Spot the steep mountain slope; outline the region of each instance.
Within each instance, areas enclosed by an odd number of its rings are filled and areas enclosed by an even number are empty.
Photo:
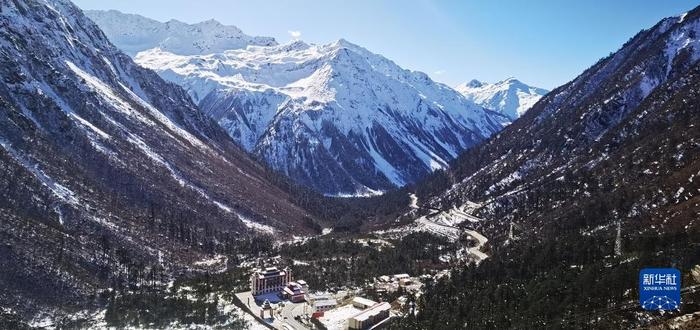
[[[264,37],[252,37],[245,34],[235,26],[226,26],[216,21],[211,20],[192,25],[175,20],[163,23],[137,15],[125,14],[115,10],[103,11],[89,10],[84,13],[96,23],[109,37],[112,42],[117,45],[125,52],[131,56],[135,55],[139,52],[156,47],[179,54],[187,55],[216,53],[227,50],[245,48],[250,45],[263,46],[278,45],[274,38]]]
[[[423,73],[404,70],[390,60],[344,40],[326,45],[310,45],[300,41],[278,46],[237,49],[213,54],[190,56],[157,48],[139,53],[135,58],[136,62],[159,73],[163,77],[184,87],[203,111],[219,122],[240,145],[262,158],[273,168],[308,186],[327,194],[355,194],[372,193],[411,183],[438,168],[443,168],[463,150],[487,138],[509,122],[508,118],[477,106],[449,87],[435,82]]]
[[[137,62],[158,72],[164,77],[185,86],[195,100],[201,96],[200,107],[226,129],[242,146],[258,155],[274,168],[302,183],[329,194],[346,193],[350,194],[382,190],[410,183],[438,168],[442,168],[461,151],[479,142],[501,129],[507,120],[472,104],[447,87],[434,83],[425,75],[402,70],[387,60],[342,40],[333,44],[322,46],[310,46],[299,42],[272,48],[259,48],[201,57],[181,57],[155,50],[138,54]]]
[[[240,251],[250,240],[255,229],[263,225],[298,234],[315,232],[310,214],[288,201],[293,197],[269,181],[275,177],[248,157],[215,122],[200,112],[180,87],[166,82],[151,71],[141,68],[111,44],[95,24],[68,0],[26,0],[22,1],[0,1],[0,208],[0,288],[0,306],[23,312],[42,310],[41,306],[87,306],[85,299],[107,285],[116,286],[137,274],[167,270],[166,275],[187,267],[207,253]]]
[[[484,107],[498,112],[505,115],[514,120],[520,117],[538,101],[543,96],[549,92],[545,89],[529,86],[514,78],[508,78],[508,79],[492,84],[482,82],[475,80],[455,86],[455,89],[461,93],[468,99]]]
[[[453,273],[453,282],[443,283],[427,294],[421,321],[428,325],[451,324],[479,328],[522,328],[560,326],[567,328],[635,328],[653,319],[640,314],[637,305],[638,271],[645,267],[677,267],[683,272],[683,286],[689,286],[689,268],[700,262],[696,242],[700,234],[700,131],[697,126],[700,119],[700,8],[680,16],[668,18],[632,38],[619,51],[597,63],[571,82],[550,92],[522,117],[489,141],[464,153],[446,173],[433,176],[419,195],[427,214],[429,208],[449,209],[453,206],[478,205],[477,215],[487,220],[467,225],[484,234],[490,241],[490,257],[478,267]],[[683,313],[700,309],[690,292],[684,298]],[[493,313],[485,314],[477,307],[495,300],[509,301],[492,307]],[[466,302],[457,307],[448,303],[456,297]],[[472,286],[458,290],[460,281],[469,281]]]
[[[502,199],[516,198],[519,192],[525,193],[533,187],[570,172],[589,171],[611,157],[612,150],[619,149],[629,152],[626,145],[647,136],[634,126],[642,126],[650,116],[649,111],[668,111],[661,105],[643,112],[641,104],[648,108],[656,102],[665,102],[665,99],[646,99],[657,90],[672,89],[667,93],[684,95],[676,90],[689,83],[683,79],[700,57],[697,34],[700,25],[693,11],[685,16],[665,19],[651,29],[643,31],[626,43],[618,52],[600,61],[574,80],[548,94],[520,119],[478,149],[466,153],[453,172],[457,178],[466,178],[456,184],[446,196],[479,194],[481,198],[489,198],[496,202]],[[672,156],[686,148],[691,152],[696,146],[690,137],[679,146],[673,145],[662,151]],[[669,116],[669,126],[678,125],[687,126],[686,132],[669,132],[665,134],[691,134],[695,131],[693,122],[684,122]],[[650,158],[646,166],[654,167],[653,162]],[[627,160],[634,155],[621,154]],[[640,174],[631,172],[627,175],[636,176]],[[663,135],[654,138],[663,141]]]

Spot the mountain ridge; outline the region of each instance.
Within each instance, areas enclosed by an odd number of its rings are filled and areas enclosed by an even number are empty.
[[[163,77],[184,87],[203,111],[220,123],[239,144],[278,171],[327,195],[357,195],[374,194],[411,183],[437,169],[442,169],[460,152],[487,138],[510,122],[508,118],[476,105],[446,85],[434,82],[426,74],[403,69],[390,60],[343,39],[324,45],[308,44],[299,40],[276,46],[251,46],[208,55],[180,55],[156,47],[135,55],[136,62],[157,72]]]
[[[570,154],[595,143],[623,120],[632,111],[645,101],[648,96],[670,79],[675,79],[700,58],[700,49],[696,46],[698,42],[693,31],[697,31],[700,25],[697,20],[686,22],[696,16],[690,15],[666,18],[650,29],[644,30],[631,39],[616,52],[587,69],[579,77],[547,94],[529,111],[520,119],[483,145],[480,149],[495,148],[508,136],[508,145],[526,144],[531,146],[521,150],[531,151],[537,138],[531,136],[516,144],[516,136],[513,132],[536,131],[548,140],[542,139],[541,146],[545,143],[564,146],[561,151]],[[581,112],[575,117],[567,117],[565,121],[558,120],[562,112]],[[570,126],[566,129],[556,130],[548,127],[560,122]],[[478,150],[465,152],[465,157]],[[522,159],[511,164],[524,164]],[[508,151],[499,148],[498,153],[504,153]],[[680,42],[684,46],[679,48],[674,47]],[[541,147],[533,150],[546,150]],[[457,172],[465,169],[458,167]],[[523,136],[517,136],[521,141]]]
[[[482,220],[464,225],[464,229],[476,231],[489,239],[489,257],[477,267],[466,267],[453,271],[450,278],[425,293],[421,313],[415,320],[406,317],[406,327],[429,328],[437,322],[467,327],[522,328],[556,326],[567,328],[636,328],[648,326],[656,321],[640,315],[638,304],[626,304],[637,299],[639,269],[650,267],[675,267],[689,278],[690,269],[699,263],[696,239],[700,230],[697,220],[700,215],[700,132],[697,128],[700,105],[700,6],[685,14],[667,18],[633,36],[621,48],[595,63],[570,82],[548,93],[520,118],[483,144],[468,150],[457,159],[446,173],[437,173],[414,189],[422,208],[408,213],[406,221],[421,215],[470,208]],[[494,292],[508,298],[508,304],[498,304],[499,313],[483,313],[478,307],[493,302]],[[696,295],[684,297],[689,303],[673,315],[697,312]],[[466,297],[461,304],[452,304],[451,300]],[[474,285],[462,285],[466,279]]]
[[[116,10],[103,11],[97,10],[84,10],[86,15],[100,26],[103,31],[111,38],[113,43],[119,44],[121,49],[132,57],[140,52],[157,46],[162,49],[188,55],[217,53],[225,50],[245,48],[250,45],[265,46],[278,45],[274,38],[266,37],[252,37],[245,34],[237,27],[230,25],[225,25],[213,19],[193,24],[190,24],[173,19],[166,22],[162,22],[134,14],[126,14]]]

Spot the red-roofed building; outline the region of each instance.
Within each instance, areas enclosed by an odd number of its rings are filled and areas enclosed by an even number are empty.
[[[296,282],[289,282],[289,284],[283,289],[282,293],[284,297],[294,303],[301,302],[305,300],[306,291],[305,291],[303,286]]]

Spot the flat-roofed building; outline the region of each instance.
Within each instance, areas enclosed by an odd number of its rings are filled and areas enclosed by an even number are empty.
[[[377,302],[371,300],[366,298],[360,297],[354,297],[352,301],[353,306],[359,309],[364,309],[368,308],[377,304]]]
[[[313,293],[308,295],[308,300],[313,303],[313,302],[321,300],[327,300],[336,298],[331,294],[325,293]]]
[[[266,268],[257,270],[251,275],[250,279],[252,295],[256,296],[257,295],[279,292],[283,291],[286,285],[290,282],[292,282],[292,272],[287,268],[281,270],[276,267],[268,267]]]
[[[382,323],[388,320],[390,316],[391,305],[385,302],[381,302],[383,303],[378,303],[362,311],[349,319],[348,320],[348,328],[354,330],[359,330],[370,329],[381,323]]]
[[[336,299],[331,298],[331,299],[318,300],[314,301],[313,306],[315,312],[324,312],[333,309],[337,307],[337,303]]]
[[[306,281],[302,280],[298,280],[296,281],[304,290],[308,291],[308,285]]]

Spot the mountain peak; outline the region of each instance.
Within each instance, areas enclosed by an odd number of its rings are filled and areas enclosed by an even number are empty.
[[[355,50],[365,49],[360,46],[349,41],[343,38],[340,38],[331,44],[332,47],[337,48],[345,48]]]
[[[472,79],[472,80],[465,84],[465,86],[473,88],[477,88],[483,86],[484,83],[476,79]]]
[[[304,50],[310,48],[310,45],[305,42],[301,40],[294,40],[279,46],[280,50],[287,52],[291,51]]]
[[[354,44],[350,43],[350,42],[343,38],[338,38],[334,43],[335,45],[342,46],[346,46],[350,45],[354,46]]]
[[[467,98],[484,107],[501,113],[514,120],[518,118],[543,96],[549,91],[539,88],[530,86],[520,81],[514,77],[511,77],[493,84],[484,83],[477,80],[473,80],[467,83],[460,85],[455,88]]]
[[[223,26],[223,24],[218,21],[214,19],[210,19],[203,21],[197,24],[200,25],[206,25],[219,26]]]

